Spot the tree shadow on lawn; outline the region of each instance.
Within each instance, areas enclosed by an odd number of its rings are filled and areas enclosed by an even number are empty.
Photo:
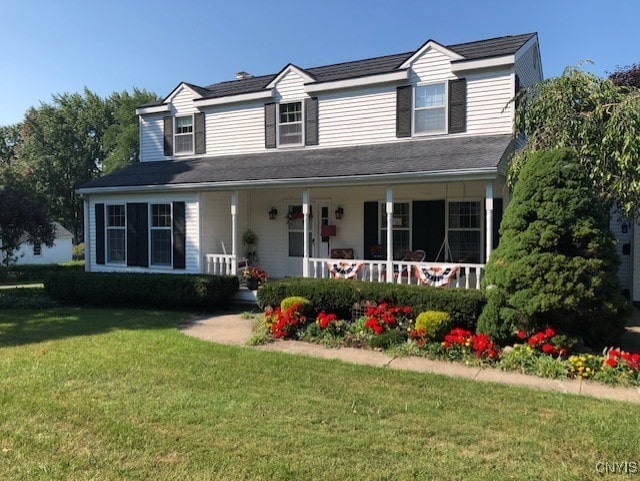
[[[196,315],[195,312],[158,311],[123,309],[94,309],[64,307],[40,310],[0,310],[0,347],[15,346],[73,337],[97,335],[117,330],[149,330],[175,328],[181,323]]]

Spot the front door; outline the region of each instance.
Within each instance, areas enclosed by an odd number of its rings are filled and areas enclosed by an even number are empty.
[[[286,265],[285,276],[302,276],[303,272],[304,240],[304,222],[302,204],[288,204],[287,211],[286,240],[287,244]],[[310,204],[310,220],[309,224],[311,228],[309,234],[310,256],[314,256],[313,240],[314,238],[313,219],[313,204]]]

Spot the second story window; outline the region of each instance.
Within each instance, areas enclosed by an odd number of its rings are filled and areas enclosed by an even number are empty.
[[[434,133],[446,131],[446,90],[445,83],[434,84],[418,86],[415,89],[414,112],[414,133]]]
[[[189,116],[175,117],[175,154],[186,153],[192,153],[194,149],[193,128],[193,118],[190,114]]]
[[[279,107],[278,130],[278,144],[282,146],[293,145],[303,145],[303,139],[302,108],[302,102],[291,102],[293,103],[280,104]]]

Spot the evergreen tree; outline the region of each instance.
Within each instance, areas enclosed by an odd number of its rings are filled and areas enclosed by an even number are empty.
[[[478,322],[478,331],[486,333],[496,340],[504,342],[518,329],[532,330],[549,325],[562,332],[580,336],[589,344],[594,345],[613,340],[622,333],[625,324],[623,315],[626,304],[621,294],[617,273],[619,262],[615,249],[615,241],[608,227],[608,214],[606,206],[600,201],[586,172],[570,149],[559,149],[546,152],[542,151],[533,154],[522,168],[500,228],[501,238],[499,247],[493,252],[487,265],[483,282],[488,302]]]

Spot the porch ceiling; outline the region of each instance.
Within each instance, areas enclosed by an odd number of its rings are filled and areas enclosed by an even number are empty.
[[[446,176],[452,178],[482,174],[493,175],[497,174],[512,149],[512,136],[501,135],[415,140],[337,148],[310,148],[295,150],[277,150],[252,154],[230,155],[191,159],[139,163],[82,185],[78,191],[83,193],[168,187],[190,189],[207,187],[212,188],[263,188],[267,185],[298,184],[325,184],[329,181],[338,183],[363,184],[387,179],[392,180],[400,178],[423,180],[429,177],[436,179]]]

